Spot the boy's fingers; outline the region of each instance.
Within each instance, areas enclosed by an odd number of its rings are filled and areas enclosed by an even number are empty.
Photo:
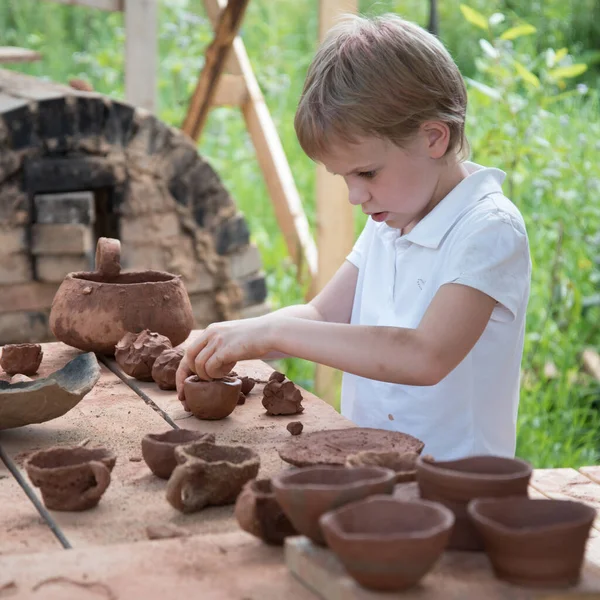
[[[185,410],[188,411],[187,405],[185,401],[184,388],[184,383],[185,379],[191,375],[193,375],[193,371],[190,367],[185,356],[184,356],[177,370],[176,375],[176,386],[178,398],[182,403]]]

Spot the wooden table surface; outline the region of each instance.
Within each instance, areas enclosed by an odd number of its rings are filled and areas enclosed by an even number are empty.
[[[166,481],[156,478],[141,459],[141,439],[146,433],[166,431],[174,426],[216,433],[217,442],[250,445],[261,454],[260,477],[268,477],[288,466],[277,454],[277,448],[291,437],[285,427],[290,420],[302,420],[305,432],[354,426],[327,404],[308,392],[303,392],[305,411],[292,417],[267,417],[261,403],[263,384],[257,384],[244,405],[238,406],[232,415],[221,421],[200,421],[183,410],[174,392],[161,391],[153,382],[139,382],[124,375],[114,361],[103,359],[100,379],[90,393],[68,414],[47,423],[0,431],[0,447],[7,460],[22,476],[21,484],[0,460],[0,598],[92,598],[177,598],[200,591],[202,598],[260,599],[291,598],[300,600],[316,598],[283,565],[283,549],[270,547],[240,530],[233,516],[233,506],[211,507],[187,516],[172,508],[165,498]],[[81,443],[112,448],[118,457],[110,486],[95,509],[82,512],[48,511],[43,519],[21,485],[41,500],[39,490],[32,486],[23,467],[25,458],[33,451],[54,445]],[[592,466],[580,469],[535,470],[530,491],[532,496],[577,499],[600,508],[600,467]],[[45,376],[63,366],[80,352],[61,343],[43,344],[44,358],[37,377]],[[190,537],[149,541],[146,527],[164,524],[186,529]],[[272,369],[262,361],[249,361],[236,366],[236,372],[266,381]],[[600,520],[596,521],[588,546],[587,560],[600,568]]]

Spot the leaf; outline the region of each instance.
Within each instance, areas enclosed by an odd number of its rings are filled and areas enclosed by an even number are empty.
[[[470,78],[465,78],[468,83],[473,87],[485,95],[495,100],[502,100],[502,94],[497,90],[478,81],[474,80]]]
[[[480,13],[474,9],[464,4],[460,4],[460,9],[465,19],[470,23],[486,31],[489,29],[488,22],[484,16]]]
[[[516,26],[504,31],[500,38],[504,40],[513,40],[519,37],[527,35],[531,35],[537,31],[536,27],[529,24],[525,24]]]
[[[556,52],[554,59],[555,60],[555,64],[559,62],[568,54],[568,49],[566,48],[562,48],[557,51]]]
[[[494,59],[498,58],[498,53],[496,49],[490,43],[490,42],[485,39],[480,39],[479,42],[480,46],[486,55]]]
[[[578,63],[562,67],[558,67],[552,70],[548,73],[550,77],[558,80],[560,79],[573,78],[578,76],[585,72],[588,68],[586,64],[581,63]]]
[[[517,72],[522,79],[531,85],[536,88],[540,88],[540,82],[537,76],[530,71],[523,65],[519,61],[514,61],[515,69],[516,67]]]

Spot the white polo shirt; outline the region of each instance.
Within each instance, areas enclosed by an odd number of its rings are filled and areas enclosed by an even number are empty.
[[[478,454],[514,456],[520,381],[520,366],[523,350],[526,310],[530,288],[531,266],[528,240],[523,219],[516,206],[503,195],[501,187],[505,172],[465,162],[469,175],[406,235],[388,225],[369,220],[347,259],[359,269],[351,320],[352,324],[416,328],[434,296],[443,284],[456,283],[479,289],[498,301],[486,329],[472,350],[450,374],[434,386],[412,386],[376,381],[345,373],[342,386],[341,413],[357,425],[406,432],[426,442],[424,451],[439,460]]]

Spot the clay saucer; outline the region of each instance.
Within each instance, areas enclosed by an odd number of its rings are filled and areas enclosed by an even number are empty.
[[[100,368],[94,353],[86,353],[78,356],[69,362],[64,367],[45,378],[13,384],[0,380],[0,429],[6,429],[24,426],[29,424],[46,422],[61,416],[70,410],[94,387],[100,376]]]
[[[347,457],[365,451],[387,453],[392,452],[403,453],[421,453],[425,444],[414,437],[404,433],[372,428],[354,428],[342,429],[314,432],[291,438],[283,446],[278,449],[279,456],[285,461],[293,465],[301,467],[323,465],[345,466]]]
[[[373,496],[365,500],[354,502],[336,510],[327,513],[320,518],[320,524],[329,547],[339,558],[350,575],[364,587],[382,591],[400,591],[412,587],[426,575],[439,559],[448,541],[455,517],[451,511],[440,504],[426,501],[404,501],[386,496]]]
[[[469,514],[484,539],[485,548],[497,577],[518,585],[534,587],[567,587],[578,583],[585,552],[586,543],[596,514],[595,509],[583,503],[569,500],[514,498],[482,498],[471,501],[468,507]]]

